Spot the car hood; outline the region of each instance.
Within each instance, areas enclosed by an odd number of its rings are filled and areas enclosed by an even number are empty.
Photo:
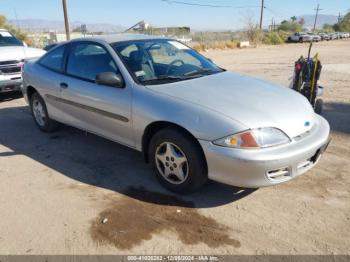
[[[246,129],[266,127],[274,127],[279,129],[286,133],[291,138],[295,137],[311,129],[315,123],[316,119],[313,109],[308,101],[305,97],[291,89],[279,86],[268,81],[264,81],[234,73],[228,72],[224,72],[190,80],[183,81],[160,85],[150,85],[146,87],[157,92],[208,108],[232,119],[247,127]]]
[[[9,46],[7,47],[0,47],[0,61],[4,61],[17,60],[27,59],[36,58],[42,56],[45,52],[44,50],[22,46]]]

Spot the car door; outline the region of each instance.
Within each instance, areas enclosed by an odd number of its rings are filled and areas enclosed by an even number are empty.
[[[60,85],[63,74],[63,70],[64,60],[67,45],[61,45],[46,54],[38,61],[38,65],[34,69],[36,74],[32,74],[32,78],[33,84],[45,101],[47,108],[50,117],[56,120],[64,122],[64,118],[61,109],[62,105],[58,101],[57,99],[60,95]]]
[[[131,102],[132,86],[126,82],[123,88],[95,84],[96,75],[101,73],[108,72],[120,73],[116,63],[107,49],[101,44],[89,41],[80,41],[78,42],[72,42],[67,57],[65,75],[62,79],[61,86],[61,101],[65,115],[65,122],[69,124],[113,140],[132,147],[134,146],[131,118]]]
[[[299,33],[295,33],[293,37],[293,41],[299,41]]]

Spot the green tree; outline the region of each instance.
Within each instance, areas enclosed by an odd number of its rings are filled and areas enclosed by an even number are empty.
[[[74,32],[79,32],[80,34],[81,30],[81,28],[82,27],[78,26],[76,27],[71,31]]]
[[[7,21],[5,16],[1,15],[0,16],[0,27],[4,27],[4,25],[5,25]]]
[[[296,16],[292,16],[291,19],[293,23],[297,20],[297,17]]]
[[[323,27],[323,31],[327,33],[334,32],[333,25],[329,24],[324,24]]]
[[[333,26],[333,27],[335,31],[348,32],[350,31],[350,12],[348,12],[344,17],[343,19]]]
[[[298,32],[302,31],[302,25],[299,24],[299,23],[291,21],[288,21],[284,20],[279,27],[278,30],[294,32]]]

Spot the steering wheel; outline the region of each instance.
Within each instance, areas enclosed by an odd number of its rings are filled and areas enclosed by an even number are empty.
[[[181,63],[181,65],[184,65],[185,63],[183,60],[179,59],[175,59],[175,60],[171,62],[168,66],[167,71],[166,69],[166,74],[167,76],[176,63]]]

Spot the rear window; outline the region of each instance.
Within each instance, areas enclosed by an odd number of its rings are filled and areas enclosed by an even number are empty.
[[[39,63],[44,66],[55,71],[62,71],[64,55],[65,46],[60,46],[46,54],[40,61]]]

